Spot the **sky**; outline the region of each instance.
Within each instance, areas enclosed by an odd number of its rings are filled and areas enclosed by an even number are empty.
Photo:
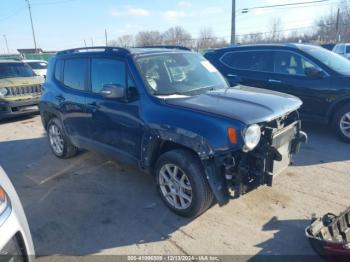
[[[36,38],[39,47],[45,50],[59,50],[84,46],[84,39],[87,45],[105,45],[105,29],[109,40],[115,39],[124,34],[134,34],[142,30],[158,30],[162,32],[173,26],[183,26],[195,39],[202,28],[211,28],[216,36],[229,39],[231,24],[231,0],[154,0],[148,1],[132,0],[30,0]],[[340,0],[333,0],[300,6],[258,9],[253,9],[244,15],[241,11],[242,9],[270,5],[305,2],[314,0],[236,0],[236,29],[238,35],[269,31],[272,20],[276,18],[281,18],[281,28],[288,33],[288,29],[313,30],[314,21],[319,17],[325,15],[336,8]],[[10,52],[14,53],[19,48],[34,48],[33,40],[26,0],[0,0],[0,53],[7,53],[4,35],[6,35]]]

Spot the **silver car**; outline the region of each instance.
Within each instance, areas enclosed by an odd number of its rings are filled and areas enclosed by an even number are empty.
[[[336,44],[333,49],[332,51],[340,55],[346,57],[344,58],[350,59],[350,44],[348,43],[339,43],[341,44]]]
[[[26,217],[22,206],[18,196],[12,184],[2,168],[0,166],[0,261],[12,261],[16,262],[23,261],[34,261],[35,255],[32,239]]]

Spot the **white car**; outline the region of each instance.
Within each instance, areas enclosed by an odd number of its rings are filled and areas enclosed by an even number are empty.
[[[336,44],[333,49],[332,51],[336,53],[345,57],[345,58],[350,59],[350,43],[342,43],[340,44]]]
[[[35,260],[35,255],[34,248],[29,228],[25,214],[18,196],[12,184],[2,168],[0,166],[0,261],[28,261],[30,262]]]
[[[23,62],[27,63],[33,70],[34,71],[36,75],[44,77],[46,77],[47,70],[48,64],[48,62],[44,60],[23,60]]]

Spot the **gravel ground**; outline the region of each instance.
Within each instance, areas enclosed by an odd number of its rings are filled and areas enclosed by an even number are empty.
[[[122,254],[149,254],[232,255],[283,254],[287,255],[314,254],[304,236],[304,229],[309,223],[312,212],[322,216],[325,212],[339,213],[349,205],[350,163],[350,146],[338,140],[327,127],[310,123],[303,128],[309,134],[309,142],[295,158],[295,163],[275,179],[273,187],[261,187],[221,208],[216,205],[195,220],[184,219],[173,214],[164,206],[157,194],[153,177],[144,174],[132,168],[116,162],[105,156],[89,152],[81,152],[77,157],[67,160],[61,160],[54,157],[48,146],[47,139],[38,116],[0,122],[0,162],[17,189],[27,215],[33,237],[36,253],[41,256],[61,255]]]

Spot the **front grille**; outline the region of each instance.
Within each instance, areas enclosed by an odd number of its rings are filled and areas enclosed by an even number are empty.
[[[36,85],[21,86],[15,87],[7,88],[8,90],[8,94],[5,96],[21,96],[31,94],[41,94],[41,91],[42,89],[40,84],[38,84]]]

